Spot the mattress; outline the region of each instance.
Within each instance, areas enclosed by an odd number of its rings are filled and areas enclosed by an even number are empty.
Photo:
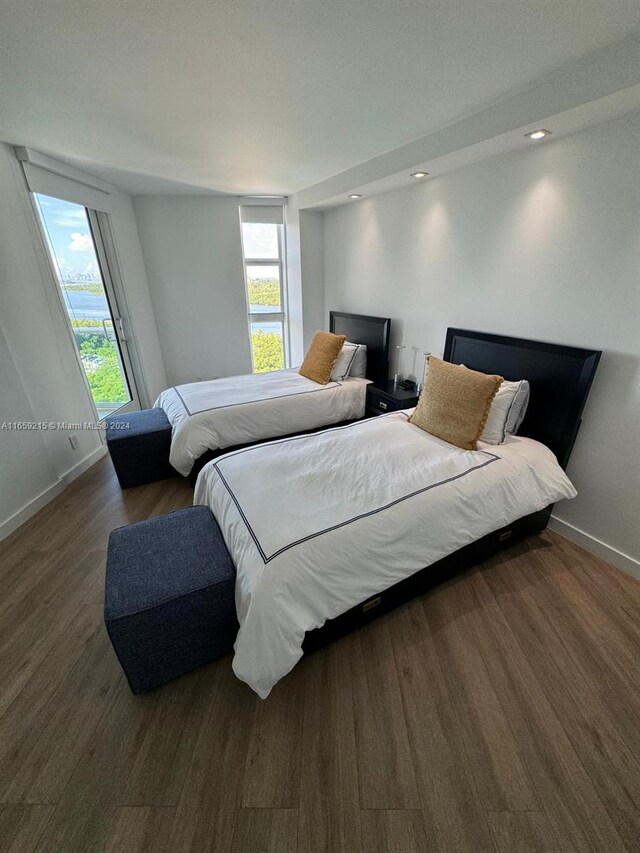
[[[195,461],[208,450],[214,451],[361,418],[364,414],[367,379],[352,378],[321,385],[300,375],[294,368],[280,371],[244,375],[177,386],[163,392],[153,405],[163,408],[172,426],[170,461],[173,467],[184,476],[188,475]]]
[[[240,626],[235,645],[233,671],[263,699],[300,658],[305,633],[449,554],[487,534],[563,498],[573,498],[577,492],[547,447],[528,438],[511,437],[501,446],[481,445],[477,451],[464,451],[426,433],[408,421],[409,411],[394,413],[303,437],[292,437],[226,454],[203,468],[196,485],[194,503],[208,505],[216,517],[237,570],[236,603]]]

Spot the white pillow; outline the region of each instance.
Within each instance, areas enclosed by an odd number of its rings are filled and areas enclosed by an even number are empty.
[[[340,381],[347,377],[352,363],[355,357],[357,347],[347,342],[345,342],[332,369],[330,381]]]
[[[347,341],[345,345],[358,347],[347,376],[358,378],[366,378],[367,358],[367,349],[366,345],[358,344],[353,344]]]
[[[502,444],[508,435],[517,433],[526,413],[529,400],[530,388],[528,380],[512,381],[505,380],[501,384],[493,400],[482,435],[480,440],[493,445]]]
[[[346,341],[343,346],[331,372],[331,381],[341,381],[350,376],[360,376],[364,377],[366,373],[366,346],[355,344]],[[357,371],[362,370],[361,374]]]

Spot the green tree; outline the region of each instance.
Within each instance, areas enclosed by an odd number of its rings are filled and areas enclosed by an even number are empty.
[[[73,328],[94,327],[102,327],[102,321],[96,319],[86,318],[81,318],[71,317],[70,321]]]
[[[270,306],[280,309],[280,287],[279,282],[275,279],[248,279],[248,291],[250,304],[255,305]]]
[[[87,378],[93,398],[96,403],[124,403],[129,397],[123,379],[114,343],[107,340],[102,334],[84,333],[76,333],[76,338],[81,357],[96,356],[95,367],[86,371]]]
[[[282,369],[284,366],[284,354],[282,337],[277,333],[258,330],[252,333],[252,343],[254,366],[255,372],[263,372]]]
[[[105,293],[103,284],[99,282],[65,283],[60,284],[63,291],[76,292],[87,292],[99,295],[104,295]]]

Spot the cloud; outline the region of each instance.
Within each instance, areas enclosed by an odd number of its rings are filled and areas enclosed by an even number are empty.
[[[73,232],[71,235],[71,242],[69,245],[69,250],[77,252],[82,252],[91,251],[93,248],[91,237],[89,234],[84,234],[80,232]]]

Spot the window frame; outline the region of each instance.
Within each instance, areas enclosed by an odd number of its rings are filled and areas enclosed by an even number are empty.
[[[43,250],[48,275],[56,294],[56,304],[64,320],[64,324],[73,348],[78,367],[97,422],[111,415],[137,411],[142,408],[136,369],[133,362],[130,336],[124,330],[129,327],[128,312],[122,311],[120,306],[124,301],[122,293],[118,291],[114,270],[118,272],[114,261],[116,256],[109,241],[113,239],[108,213],[104,210],[91,207],[64,192],[64,185],[52,195],[28,184],[27,188],[38,237],[39,247]],[[84,209],[98,266],[114,334],[113,340],[123,376],[123,380],[129,399],[118,408],[106,415],[101,415],[94,399],[76,339],[59,278],[59,272],[54,259],[55,250],[50,238],[48,226],[39,202],[39,196],[66,201]],[[100,434],[101,441],[105,443],[105,436]]]
[[[286,233],[284,223],[261,223],[257,222],[245,223],[240,216],[241,245],[243,260],[243,268],[248,325],[252,372],[256,373],[252,340],[252,324],[269,321],[281,323],[282,329],[284,370],[289,368],[291,363],[290,352],[290,341],[288,317],[288,296],[286,282]],[[265,266],[278,267],[280,290],[280,311],[268,312],[251,312],[248,270],[249,266]],[[277,230],[278,252],[278,258],[248,258],[245,253],[244,236],[244,224],[274,224]]]
[[[94,402],[76,345],[63,296],[59,287],[57,273],[54,268],[35,195],[49,196],[81,206],[87,211],[105,285],[110,287],[109,297],[111,310],[115,309],[124,326],[118,323],[117,334],[126,351],[128,384],[132,397],[131,410],[140,409],[150,405],[154,398],[150,395],[135,331],[135,326],[125,287],[125,273],[117,243],[117,235],[125,229],[130,230],[131,222],[123,212],[122,195],[114,186],[89,174],[26,147],[17,146],[14,150],[22,171],[28,203],[30,228],[43,271],[51,282],[55,293],[55,306],[64,318],[64,324],[76,355],[76,360],[92,407]],[[127,258],[127,270],[131,261]]]

